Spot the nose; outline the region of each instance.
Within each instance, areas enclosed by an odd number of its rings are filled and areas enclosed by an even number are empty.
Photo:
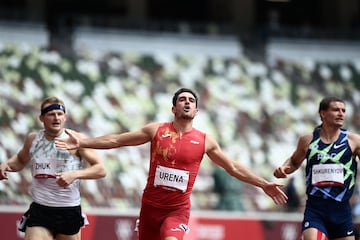
[[[345,112],[340,111],[338,114],[338,117],[344,118],[345,116]]]

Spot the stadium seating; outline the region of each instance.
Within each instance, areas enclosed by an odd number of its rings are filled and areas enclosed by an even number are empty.
[[[50,50],[31,44],[21,44],[1,43],[0,48],[0,159],[6,159],[18,151],[27,132],[38,130],[41,126],[38,118],[40,101],[46,96],[56,96],[62,98],[68,107],[69,117],[67,127],[81,131],[90,136],[99,136],[107,133],[134,130],[151,121],[168,121],[172,119],[171,108],[171,100],[173,92],[182,86],[196,89],[200,97],[199,115],[195,118],[195,127],[207,132],[215,137],[228,155],[244,164],[263,177],[273,181],[272,170],[288,157],[296,145],[296,140],[299,135],[312,129],[320,122],[317,112],[319,99],[327,95],[336,95],[346,100],[348,116],[346,126],[353,131],[360,131],[360,116],[357,110],[360,100],[360,63],[355,61],[339,62],[287,59],[278,57],[270,62],[254,62],[243,55],[235,56],[213,56],[201,53],[146,53],[122,50],[110,50],[96,51],[91,48],[78,48],[73,56],[66,56],[54,50]],[[83,206],[90,207],[136,208],[140,206],[140,199],[146,180],[148,164],[148,145],[102,151],[98,150],[109,172],[105,179],[83,181],[82,186]],[[194,209],[214,209],[220,197],[213,191],[213,164],[205,158],[196,182],[192,199]],[[0,204],[24,205],[30,203],[27,188],[31,180],[30,171],[9,174],[9,181],[0,181]],[[270,199],[253,187],[245,185],[239,198],[247,210],[271,210],[276,209]],[[299,172],[296,176],[296,186],[300,192],[304,192],[303,177]]]

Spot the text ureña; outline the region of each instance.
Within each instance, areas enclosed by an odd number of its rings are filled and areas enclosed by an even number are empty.
[[[184,182],[184,180],[182,176],[177,176],[179,175],[171,174],[162,172],[161,171],[159,175],[160,179],[161,179],[173,182],[180,182],[180,183]]]

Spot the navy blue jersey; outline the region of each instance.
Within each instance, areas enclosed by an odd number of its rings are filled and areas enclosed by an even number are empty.
[[[341,132],[338,138],[334,143],[328,144],[323,143],[320,138],[320,128],[316,128],[313,133],[313,137],[306,155],[307,162],[306,167],[306,193],[310,196],[320,197],[324,199],[332,199],[339,202],[348,201],[353,193],[356,178],[357,164],[356,160],[352,157],[352,151],[348,142],[348,131],[345,129],[341,129]]]

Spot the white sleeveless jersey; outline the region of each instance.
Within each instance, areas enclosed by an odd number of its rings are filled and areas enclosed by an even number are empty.
[[[30,186],[29,192],[35,202],[46,206],[57,207],[80,206],[80,193],[79,188],[80,180],[77,179],[65,188],[59,186],[56,181],[55,173],[60,173],[81,169],[81,160],[79,157],[72,155],[69,151],[57,149],[53,140],[50,141],[45,138],[45,131],[41,130],[37,134],[32,143],[30,150],[30,155],[33,180]],[[66,133],[62,133],[60,137],[67,137]]]

